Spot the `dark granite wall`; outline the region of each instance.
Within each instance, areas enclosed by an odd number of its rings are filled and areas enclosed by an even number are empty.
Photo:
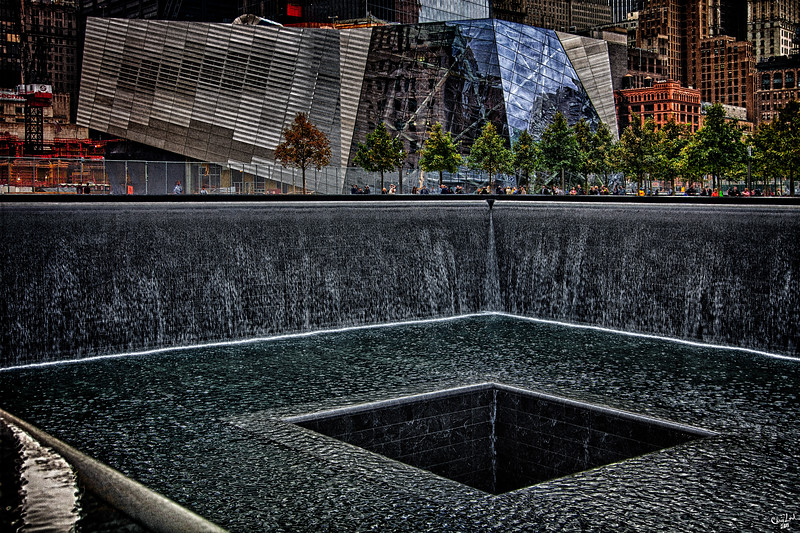
[[[646,418],[494,384],[485,384],[459,389],[305,416],[286,420],[301,426],[490,493],[499,494],[680,444],[709,433]]]
[[[505,309],[513,314],[760,350],[791,355],[800,351],[800,232],[800,209],[744,205],[562,204],[504,204],[493,208],[498,260]]]
[[[332,205],[208,204],[6,205],[0,211],[0,227],[5,240],[0,250],[0,341],[0,367],[13,365],[257,337],[330,328],[474,313],[484,308],[484,287],[476,281],[485,277],[487,210],[483,201],[478,209],[455,205],[421,209],[388,205]]]
[[[666,425],[655,424],[651,419],[639,418],[557,400],[550,400],[516,391],[498,389],[497,396],[496,445],[497,449],[497,483],[496,492],[500,493],[619,461],[676,445],[698,437],[690,432]]]
[[[493,402],[491,389],[484,389],[458,394],[446,394],[422,400],[399,401],[373,408],[349,410],[330,416],[321,416],[297,422],[301,426],[366,449],[488,492],[493,492],[492,429],[490,415]]]
[[[401,202],[275,204],[173,203],[149,204],[7,204],[0,211],[4,245],[0,250],[0,367],[249,338],[343,326],[383,323],[500,310],[521,315],[795,355],[800,349],[800,223],[797,208],[692,205],[535,203],[496,202],[491,221],[485,201]]]

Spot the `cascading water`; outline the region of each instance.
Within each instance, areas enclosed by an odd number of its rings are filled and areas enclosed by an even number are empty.
[[[606,204],[537,204],[509,203],[494,211],[501,278],[508,290],[504,292],[506,309],[509,313],[547,319],[790,354],[800,351],[800,247],[800,210],[792,208],[737,206]]]
[[[492,204],[490,203],[487,245],[486,272],[485,285],[485,293],[484,310],[489,311],[503,311],[502,298],[500,288],[500,275],[498,267],[497,251],[496,246],[494,224],[492,213]]]
[[[800,294],[800,226],[797,208],[603,204],[580,205],[501,202],[487,215],[482,201],[369,204],[350,203],[288,204],[183,204],[3,205],[1,221],[4,243],[0,256],[2,274],[0,367],[344,326],[494,311],[794,354],[798,353]]]
[[[404,205],[375,208],[356,205],[111,205],[80,206],[4,206],[2,224],[5,245],[0,253],[3,276],[0,286],[2,331],[2,366],[246,338],[335,327],[480,312],[484,293],[478,280],[485,278],[486,248],[484,211],[458,205],[429,209]]]

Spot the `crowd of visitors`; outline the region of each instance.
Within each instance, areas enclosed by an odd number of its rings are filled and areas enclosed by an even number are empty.
[[[676,196],[741,197],[780,196],[781,192],[776,193],[768,189],[764,190],[746,187],[740,191],[737,185],[724,190],[720,188],[704,188],[686,187],[679,190],[656,188],[646,188],[638,190],[630,190],[617,184],[610,188],[605,185],[598,185],[590,186],[587,191],[580,185],[575,185],[566,191],[555,184],[544,186],[535,192],[542,195],[566,195],[570,196],[593,195],[601,195]],[[506,186],[499,185],[492,189],[486,185],[470,190],[461,185],[452,186],[444,184],[438,187],[412,186],[410,193],[416,195],[438,194],[517,195],[529,194],[525,187]],[[351,188],[351,194],[371,194],[370,187],[366,184],[363,188],[354,184]],[[396,184],[391,184],[388,188],[383,188],[380,194],[399,194]]]

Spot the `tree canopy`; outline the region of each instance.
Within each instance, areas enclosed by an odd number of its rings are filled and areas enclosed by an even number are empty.
[[[726,113],[721,104],[714,104],[708,110],[704,118],[703,125],[692,138],[684,150],[688,171],[697,175],[712,175],[712,188],[718,187],[720,177],[734,172],[737,165],[741,165],[745,156],[745,146],[742,140],[742,131],[735,123],[725,120]]]
[[[609,179],[609,175],[614,169],[614,161],[613,156],[616,144],[613,136],[607,125],[603,122],[601,122],[594,134],[590,151],[587,158],[587,171],[592,174],[603,177],[603,182],[607,187]]]
[[[756,149],[755,159],[757,168],[765,177],[770,175],[788,177],[789,181],[789,193],[795,196],[795,178],[800,167],[800,103],[793,99],[784,106],[770,123],[761,125],[753,136],[753,144]]]
[[[493,123],[487,121],[479,138],[475,140],[471,149],[468,160],[470,167],[487,172],[489,176],[489,186],[492,190],[494,186],[494,177],[499,173],[511,171],[512,155],[511,151],[505,147],[505,141],[502,136],[498,134],[496,129]]]
[[[330,143],[326,135],[309,121],[306,113],[298,113],[291,125],[283,130],[284,141],[275,148],[275,157],[284,167],[291,166],[302,170],[302,193],[307,194],[306,181],[306,167],[315,166],[318,170],[329,164],[331,155]]]
[[[658,169],[658,165],[660,136],[653,120],[649,118],[642,122],[638,115],[633,115],[630,125],[624,131],[617,144],[616,157],[618,168],[627,176],[633,177],[637,181],[637,186],[640,190],[644,180]]]
[[[527,130],[523,130],[520,134],[513,146],[513,156],[512,165],[521,176],[518,181],[519,186],[527,189],[530,185],[530,176],[536,172],[540,167],[542,158],[539,143],[535,142],[533,138]],[[538,184],[534,183],[534,190],[536,190]]]
[[[579,150],[578,171],[584,178],[584,192],[588,192],[589,184],[589,176],[592,172],[591,165],[591,159],[590,157],[594,147],[594,134],[588,121],[582,118],[575,125],[573,129]]]
[[[565,187],[564,175],[567,171],[574,172],[579,170],[581,161],[580,149],[573,130],[569,126],[563,114],[559,112],[555,116],[553,121],[543,132],[540,144],[544,166],[552,172],[561,174],[561,186]]]
[[[359,143],[353,163],[370,172],[379,172],[381,177],[381,190],[384,190],[384,173],[402,166],[406,155],[402,147],[402,143],[399,139],[390,137],[384,123],[380,122],[372,132],[367,135],[365,143]],[[399,184],[402,193],[402,176],[401,174]]]
[[[443,172],[456,173],[460,164],[462,163],[462,158],[458,151],[457,145],[453,140],[450,132],[443,132],[442,124],[437,122],[432,127],[429,135],[424,144],[419,163],[421,168],[427,172],[437,171],[439,174],[439,185],[441,186],[443,182]]]
[[[687,124],[677,124],[674,119],[670,119],[660,130],[660,141],[656,165],[656,175],[660,180],[669,182],[672,189],[675,189],[675,180],[681,173],[683,169],[683,165],[682,152],[689,143],[691,138],[691,132]]]

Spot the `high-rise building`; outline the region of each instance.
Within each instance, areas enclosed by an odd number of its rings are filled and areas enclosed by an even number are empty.
[[[633,48],[630,53],[629,64],[634,75],[648,74],[655,79],[668,79],[678,81],[685,87],[700,89],[702,101],[751,108],[753,104],[753,90],[752,77],[755,66],[752,44],[743,40],[746,17],[746,6],[743,0],[652,0],[646,2],[639,14],[639,25],[637,31],[637,47],[645,50],[645,54]]]
[[[307,0],[239,0],[239,14],[254,14],[285,25],[306,24],[322,24],[372,18],[392,23],[410,23],[481,18],[489,18],[491,9],[491,0],[333,0],[327,1]]]
[[[94,16],[114,18],[127,18],[173,20],[218,21],[216,22],[232,21],[239,13],[237,0],[217,0],[213,1],[203,0],[76,0],[80,2],[79,8],[83,16]]]
[[[18,84],[49,84],[56,93],[69,95],[66,100],[76,105],[80,75],[79,68],[79,54],[80,32],[77,0],[46,1],[42,0],[4,0],[0,5],[0,89],[15,89]]]
[[[306,24],[321,24],[358,19],[373,18],[393,23],[410,23],[487,18],[491,17],[561,31],[582,31],[611,22],[611,8],[606,0],[336,0],[325,2],[310,0],[294,0],[290,2],[274,0],[242,0],[239,14],[254,14],[285,25]]]
[[[788,55],[792,53],[797,44],[798,32],[800,28],[800,2],[796,0],[748,0],[748,21],[747,37],[754,45],[755,56],[757,61],[771,57]]]
[[[23,63],[23,83],[44,83],[52,85],[55,93],[77,94],[79,84],[78,51],[79,38],[77,4],[77,0],[62,0],[58,2],[47,2],[35,0],[23,0],[21,15],[25,48]]]
[[[687,7],[686,2],[679,0],[652,0],[646,2],[639,14],[636,43],[636,47],[650,52],[656,56],[665,74],[665,78],[679,81],[684,84],[687,78],[686,73],[686,60],[685,56],[688,49],[689,20],[687,16]]]
[[[0,88],[11,88],[22,82],[22,31],[20,10],[21,4],[19,0],[3,0],[0,4]]]
[[[700,0],[703,9],[709,13],[709,36],[721,36],[726,35],[732,37],[739,42],[747,39],[748,19],[748,0]]]
[[[609,0],[609,4],[611,8],[612,20],[613,23],[621,23],[627,21],[631,14],[640,10],[642,5],[644,2],[641,0]]]
[[[720,103],[748,109],[748,117],[752,122],[754,107],[754,93],[753,76],[756,64],[754,56],[752,43],[745,41],[737,41],[733,37],[721,36],[700,41],[700,73],[698,77],[703,101],[714,103]]]
[[[757,64],[756,84],[757,84],[755,100],[756,106],[756,117],[758,123],[769,122],[775,117],[783,106],[791,100],[800,100],[800,55],[769,58]]]
[[[502,19],[560,31],[577,32],[585,31],[595,27],[606,25],[612,22],[611,7],[607,0],[491,0],[492,10],[492,16]]]

